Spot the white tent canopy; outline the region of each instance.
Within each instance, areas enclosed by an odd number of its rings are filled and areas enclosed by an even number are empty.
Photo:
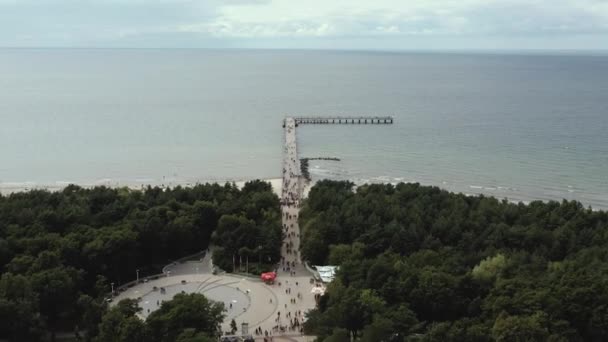
[[[315,266],[315,268],[319,274],[319,275],[321,279],[324,283],[328,283],[332,281],[338,268],[338,266]]]

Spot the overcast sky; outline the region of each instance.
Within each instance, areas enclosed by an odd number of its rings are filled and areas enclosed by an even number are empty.
[[[582,49],[601,50],[608,49],[608,0],[223,0],[0,0],[0,47],[194,47],[225,48],[229,47],[290,48],[386,49],[392,50],[465,49]]]

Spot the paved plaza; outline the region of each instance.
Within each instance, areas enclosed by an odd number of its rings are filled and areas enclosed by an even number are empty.
[[[287,329],[283,332],[279,331],[278,326],[289,326],[289,320],[288,315],[295,319],[297,311],[305,312],[314,307],[314,300],[311,291],[310,277],[305,275],[290,276],[288,272],[281,272],[274,285],[268,285],[256,279],[246,278],[230,275],[194,274],[165,277],[137,285],[121,293],[114,299],[113,304],[125,298],[140,299],[140,305],[143,309],[140,315],[144,319],[161,305],[163,300],[169,300],[176,294],[181,292],[190,293],[200,293],[215,301],[223,302],[226,308],[226,319],[222,327],[222,331],[228,331],[230,320],[235,319],[239,328],[242,322],[249,323],[249,333],[254,333],[256,328],[261,328],[263,332],[267,331],[274,336],[285,335],[296,341],[309,341],[297,331]],[[164,293],[159,289],[164,287]],[[300,293],[302,298],[297,298]]]
[[[302,264],[299,252],[300,246],[300,232],[298,224],[298,217],[300,202],[302,195],[302,180],[297,152],[295,119],[288,117],[285,121],[285,144],[281,193],[281,203],[282,223],[284,240],[281,250],[282,259],[277,268],[277,279],[273,285],[265,284],[260,279],[228,274],[212,275],[213,268],[210,253],[200,260],[171,264],[164,268],[165,277],[139,284],[118,295],[113,304],[125,298],[139,298],[142,309],[140,315],[143,319],[160,307],[163,301],[169,300],[179,293],[200,293],[212,300],[224,303],[226,310],[226,318],[222,326],[224,332],[229,331],[229,324],[233,318],[240,330],[241,323],[245,322],[249,324],[249,332],[259,341],[263,341],[266,334],[273,337],[272,342],[291,341],[312,341],[314,337],[302,335],[301,330],[304,314],[315,306],[314,296],[311,292],[314,286],[312,275]],[[262,331],[262,335],[256,335],[257,330]]]

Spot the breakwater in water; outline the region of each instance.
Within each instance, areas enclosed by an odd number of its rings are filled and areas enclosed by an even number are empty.
[[[309,161],[311,160],[315,160],[336,161],[340,161],[340,159],[335,157],[316,157],[312,158],[302,158],[300,159],[301,171],[302,176],[308,181],[311,181],[311,176],[309,170]]]

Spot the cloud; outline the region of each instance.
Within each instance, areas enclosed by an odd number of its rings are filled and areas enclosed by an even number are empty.
[[[372,38],[392,40],[401,37],[468,37],[565,36],[582,35],[597,36],[608,35],[608,0],[427,0],[423,1],[387,0],[312,0],[303,1],[281,0],[55,0],[0,0],[0,46],[22,45],[63,46],[98,45],[137,45],[139,37],[149,45],[170,46],[176,41],[189,46],[199,46],[204,43],[219,46],[235,41],[277,40],[277,46],[286,39],[301,41],[330,39],[334,41]]]
[[[341,36],[391,34],[494,34],[566,32],[570,33],[593,32],[608,32],[608,1],[590,0],[572,0],[550,1],[546,0],[508,1],[504,0],[416,1],[410,2],[386,0],[364,1],[348,0],[294,2],[290,0],[274,0],[270,2],[257,4],[236,4],[225,6],[219,9],[217,18],[206,26],[211,34],[224,36],[247,37],[267,37],[273,35],[280,37],[311,35]],[[222,27],[218,32],[215,27]]]

